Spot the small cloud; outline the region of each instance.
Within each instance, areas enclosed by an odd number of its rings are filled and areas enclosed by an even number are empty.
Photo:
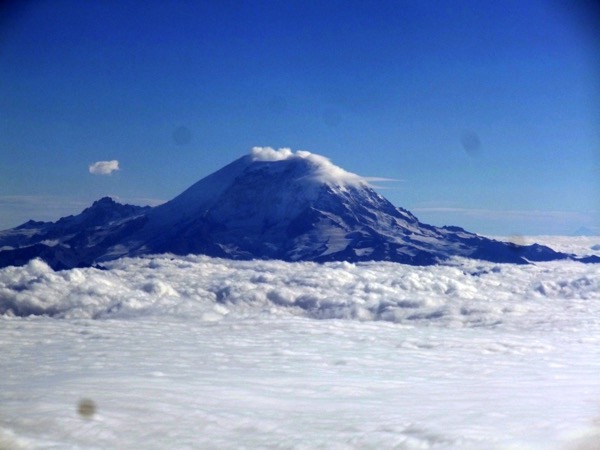
[[[119,162],[116,160],[112,160],[110,161],[99,161],[94,163],[89,166],[89,173],[97,175],[111,175],[113,171],[119,171]]]
[[[291,149],[287,148],[281,148],[277,150],[271,147],[266,147],[254,146],[251,151],[252,159],[255,161],[278,161],[290,159],[295,156]]]

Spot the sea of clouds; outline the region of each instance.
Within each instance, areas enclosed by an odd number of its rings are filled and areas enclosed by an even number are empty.
[[[385,262],[351,263],[341,262],[322,264],[273,261],[237,261],[199,256],[161,256],[121,259],[107,264],[106,269],[88,268],[55,272],[41,260],[34,260],[22,267],[9,267],[0,271],[0,314],[7,316],[50,316],[56,318],[133,318],[141,316],[177,316],[202,320],[219,320],[227,314],[289,314],[318,319],[344,319],[451,326],[519,326],[524,317],[540,326],[549,318],[567,309],[575,309],[600,320],[597,309],[600,298],[600,266],[569,262],[560,262],[522,266],[485,263],[459,259],[449,264],[429,267],[416,267]]]
[[[441,266],[415,267],[392,263],[287,263],[279,261],[235,261],[197,256],[162,255],[115,260],[103,267],[54,271],[40,260],[0,270],[0,448],[28,449],[137,448],[253,448],[558,449],[592,449],[599,439],[600,397],[600,265],[563,261],[520,266],[458,259]],[[599,251],[597,238],[547,238],[542,242],[580,255]]]

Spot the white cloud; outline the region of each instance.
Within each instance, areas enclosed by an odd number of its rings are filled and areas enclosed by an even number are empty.
[[[298,156],[302,157],[312,162],[317,168],[316,175],[319,180],[326,183],[343,185],[348,184],[353,185],[368,184],[364,178],[356,174],[347,171],[335,165],[327,158],[323,156],[304,151],[297,151]]]
[[[405,182],[405,180],[393,178],[381,177],[361,177],[364,179],[369,182]]]
[[[288,159],[294,156],[294,153],[288,148],[281,148],[277,150],[270,147],[262,147],[256,146],[251,149],[251,154],[254,161],[279,161]]]
[[[503,312],[518,304],[519,310],[539,313],[558,314],[563,300],[600,299],[600,280],[597,266],[572,262],[550,263],[527,266],[505,265],[500,271],[494,263],[460,259],[454,264],[422,268],[383,262],[350,264],[345,262],[322,264],[273,261],[236,261],[198,256],[176,257],[167,255],[157,257],[127,258],[105,263],[109,270],[77,269],[55,272],[39,259],[23,267],[11,267],[0,270],[0,314],[33,315],[47,314],[64,318],[125,317],[155,315],[179,315],[200,320],[220,315],[267,311],[323,319],[381,320],[409,324],[425,323],[443,326],[476,326],[518,320],[517,316]],[[543,296],[561,300],[552,307],[537,304],[539,283],[544,285]]]
[[[332,184],[344,185],[348,184],[368,184],[365,178],[353,173],[347,171],[335,165],[326,157],[306,151],[300,150],[293,152],[288,148],[283,148],[276,150],[270,147],[253,147],[251,153],[254,161],[279,161],[297,159],[304,159],[311,162],[315,167],[314,175],[317,181]]]
[[[89,173],[97,175],[111,175],[112,172],[120,170],[119,168],[119,164],[118,160],[112,160],[108,161],[98,161],[94,163],[89,166]]]
[[[304,159],[311,162],[315,167],[315,179],[320,182],[337,185],[369,185],[373,187],[379,188],[379,186],[373,186],[370,182],[400,182],[404,180],[380,177],[364,177],[345,170],[335,165],[326,157],[303,150],[299,150],[294,152],[289,148],[285,148],[275,149],[271,147],[252,147],[251,154],[253,161],[280,161],[298,159]]]
[[[113,261],[106,270],[77,269],[55,272],[41,262],[0,270],[0,308],[51,314],[38,318],[0,317],[0,366],[18,375],[1,378],[0,448],[60,447],[65,448],[183,448],[193,442],[199,447],[234,447],[243,441],[249,447],[326,447],[350,442],[356,448],[391,448],[405,442],[409,448],[492,448],[498,444],[519,449],[525,442],[536,448],[593,448],[598,436],[597,411],[595,400],[600,390],[597,368],[600,303],[599,266],[561,262],[522,266],[461,260],[456,266],[414,267],[388,263],[354,264],[285,263],[278,261],[232,261],[199,257],[163,257]],[[77,404],[83,397],[98,405],[97,416],[77,418]],[[587,439],[569,447],[565,430]],[[40,366],[50,382],[40,382]],[[533,373],[537,389],[531,389]]]

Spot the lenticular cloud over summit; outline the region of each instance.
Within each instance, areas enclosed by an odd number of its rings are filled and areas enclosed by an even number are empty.
[[[251,151],[251,156],[254,161],[280,161],[298,159],[303,159],[310,162],[314,165],[314,171],[313,178],[319,182],[332,185],[367,185],[367,179],[356,174],[347,171],[335,165],[326,157],[303,150],[299,150],[295,152],[288,148],[281,148],[277,150],[270,147],[253,147]]]
[[[252,159],[256,161],[279,161],[294,157],[294,153],[288,148],[281,148],[277,150],[270,147],[264,147],[256,146],[252,148],[251,153]]]

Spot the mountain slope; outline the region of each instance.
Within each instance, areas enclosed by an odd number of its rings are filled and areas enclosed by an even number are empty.
[[[169,252],[177,254],[196,253],[235,259],[280,259],[288,261],[354,261],[381,260],[420,265],[435,264],[456,255],[498,262],[523,263],[574,257],[539,245],[523,246],[491,240],[455,227],[436,227],[422,223],[408,211],[395,206],[372,189],[364,179],[335,166],[324,157],[306,152],[292,152],[286,149],[254,148],[252,152],[199,181],[174,199],[155,208],[142,208],[116,204],[109,199],[99,201],[78,216],[62,219],[52,224],[32,222],[0,234],[0,247],[14,247],[0,252],[0,266],[19,264],[31,257],[41,257],[57,268],[87,265],[119,257]]]

